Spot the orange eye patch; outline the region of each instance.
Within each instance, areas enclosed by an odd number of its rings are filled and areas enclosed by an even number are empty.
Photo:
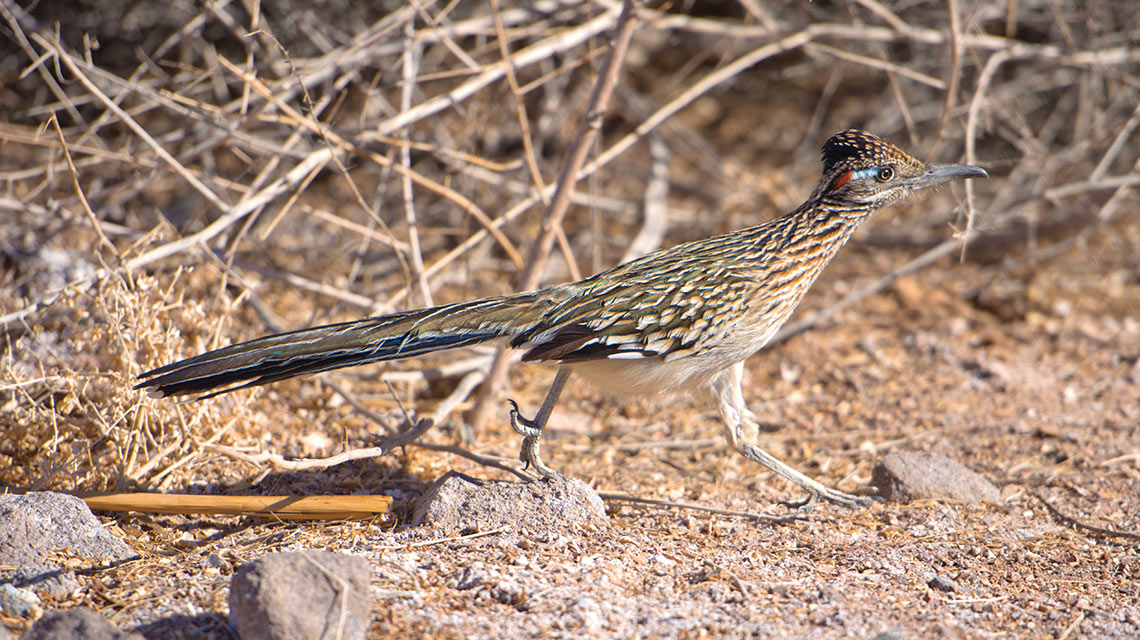
[[[847,171],[840,175],[830,190],[834,191],[846,184],[851,180],[857,180],[866,178],[875,175],[878,170],[874,168],[862,169],[858,171]]]

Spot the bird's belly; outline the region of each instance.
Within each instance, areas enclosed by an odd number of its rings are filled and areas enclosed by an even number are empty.
[[[701,354],[669,360],[659,357],[635,359],[602,359],[579,362],[571,365],[574,372],[603,391],[618,395],[640,395],[699,391],[708,386],[717,375],[735,363],[745,358],[748,354],[732,355],[707,352]]]
[[[683,356],[634,358],[630,359],[613,358],[583,361],[571,364],[574,372],[606,392],[621,395],[629,394],[638,395],[665,393],[703,391],[721,373],[735,364],[746,359],[761,349],[777,331],[787,313],[776,322],[738,322],[730,330],[699,344]]]

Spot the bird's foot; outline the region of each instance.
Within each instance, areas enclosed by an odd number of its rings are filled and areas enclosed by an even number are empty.
[[[539,448],[539,437],[524,437],[520,451],[519,458],[524,464],[524,470],[528,470],[532,467],[540,476],[549,480],[559,479],[563,478],[561,474],[544,463],[540,457]]]
[[[525,438],[540,438],[545,425],[522,416],[518,405],[514,400],[508,399],[508,403],[511,405],[510,416],[510,423],[513,430],[517,433]]]
[[[523,417],[516,402],[512,400],[507,400],[511,405],[510,418],[512,429],[524,437],[520,451],[519,458],[524,464],[524,471],[532,468],[543,477],[549,479],[557,479],[563,477],[558,472],[548,466],[542,461],[540,453],[540,442],[544,426],[536,421]]]
[[[818,501],[819,495],[813,492],[809,492],[802,500],[784,500],[776,502],[791,511],[796,511],[809,512],[813,510],[815,505]]]
[[[875,502],[876,498],[851,494],[830,488],[792,468],[753,444],[748,442],[736,443],[737,450],[746,458],[758,463],[809,492],[808,498],[804,502],[782,503],[794,509],[809,510],[820,498],[851,509],[869,506]]]
[[[811,512],[820,499],[848,508],[853,509],[866,507],[883,500],[877,496],[859,496],[823,486],[821,490],[809,489],[809,493],[804,499],[796,501],[782,501],[778,503],[792,510],[797,510],[805,512]]]

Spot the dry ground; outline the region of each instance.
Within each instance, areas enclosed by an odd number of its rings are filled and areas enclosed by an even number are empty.
[[[521,208],[496,238],[453,252],[524,199],[535,184],[527,156],[550,185],[574,134],[606,46],[604,35],[564,47],[403,126],[398,119],[501,62],[500,34],[509,34],[513,56],[545,41],[616,15],[610,5],[554,5],[539,14],[503,6],[498,31],[489,5],[381,7],[266,5],[259,36],[247,37],[252,18],[237,6],[147,12],[145,2],[53,16],[47,7],[10,20],[4,67],[0,215],[0,307],[5,333],[0,378],[0,481],[6,488],[279,494],[384,493],[398,499],[394,517],[361,523],[284,523],[253,519],[109,515],[105,522],[144,556],[135,563],[83,575],[84,589],[54,606],[85,604],[152,637],[224,637],[228,577],[236,565],[268,551],[315,547],[365,554],[374,561],[374,637],[873,637],[1134,638],[1140,635],[1140,219],[1137,196],[1137,9],[1124,3],[957,3],[955,9],[906,3],[697,3],[642,16],[595,158],[688,89],[702,89],[656,131],[581,184],[545,282],[614,265],[652,217],[640,204],[665,204],[666,245],[740,227],[787,211],[808,193],[818,172],[816,148],[832,130],[863,127],[940,161],[968,158],[990,169],[992,178],[877,215],[828,269],[796,317],[815,321],[749,360],[745,396],[775,429],[764,437],[770,452],[829,484],[850,490],[867,485],[874,460],[894,449],[933,451],[961,461],[1002,486],[1002,504],[881,504],[854,513],[824,504],[788,524],[610,499],[608,523],[588,530],[439,532],[405,526],[410,502],[448,469],[490,479],[514,476],[454,454],[420,448],[316,472],[282,472],[225,454],[236,450],[316,458],[372,444],[408,410],[427,416],[449,397],[459,403],[425,439],[513,464],[519,441],[506,424],[505,397],[535,408],[553,371],[516,366],[484,425],[472,430],[477,393],[454,395],[485,363],[485,351],[322,375],[185,405],[149,398],[130,387],[141,370],[244,338],[424,303],[406,212],[414,211],[432,298],[444,302],[511,290],[540,225],[542,204]],[[698,398],[617,400],[573,382],[550,425],[546,461],[603,492],[778,516],[795,515],[776,503],[800,495],[727,449],[713,408]],[[783,47],[709,90],[700,82],[773,41]],[[816,316],[902,268],[907,274],[825,317]],[[331,148],[350,148],[318,172],[303,162]],[[422,55],[405,67],[407,23]],[[666,168],[668,196],[646,188]],[[382,414],[386,425],[362,415],[346,397]],[[406,208],[404,174],[420,179]],[[954,235],[973,227],[964,255]],[[170,244],[215,228],[201,243]],[[221,218],[249,202],[248,217]],[[21,73],[46,53],[52,63]],[[418,144],[404,159],[399,139]],[[60,42],[47,26],[61,19]]]

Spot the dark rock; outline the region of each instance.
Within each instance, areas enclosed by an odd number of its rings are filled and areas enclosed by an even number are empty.
[[[345,640],[363,640],[370,618],[371,600],[369,592],[371,570],[367,561],[361,557],[315,550],[301,552],[269,554],[240,567],[232,578],[229,598],[230,618],[241,640],[275,640],[339,638]]]
[[[953,580],[941,575],[936,575],[928,581],[928,586],[934,589],[946,592],[957,592],[957,585]]]
[[[1000,503],[1000,491],[985,478],[957,462],[937,454],[903,451],[896,451],[885,456],[873,467],[871,484],[876,487],[878,495],[890,501],[901,502],[923,499],[949,499],[969,503],[987,502]]]
[[[20,640],[146,640],[140,633],[121,631],[95,611],[81,606],[72,609],[52,611],[41,618],[22,636]]]
[[[437,480],[415,505],[412,521],[413,525],[425,525],[441,531],[488,530],[509,526],[513,531],[533,533],[563,531],[588,523],[600,523],[606,520],[604,505],[597,493],[580,480],[571,478],[522,482],[478,480],[449,472]]]
[[[0,580],[41,593],[62,597],[80,587],[71,570],[56,566],[53,556],[59,554],[83,560],[102,561],[123,560],[137,555],[129,546],[105,530],[83,501],[76,497],[52,492],[34,492],[22,495],[0,495],[0,564],[18,568],[11,571],[0,571]]]

